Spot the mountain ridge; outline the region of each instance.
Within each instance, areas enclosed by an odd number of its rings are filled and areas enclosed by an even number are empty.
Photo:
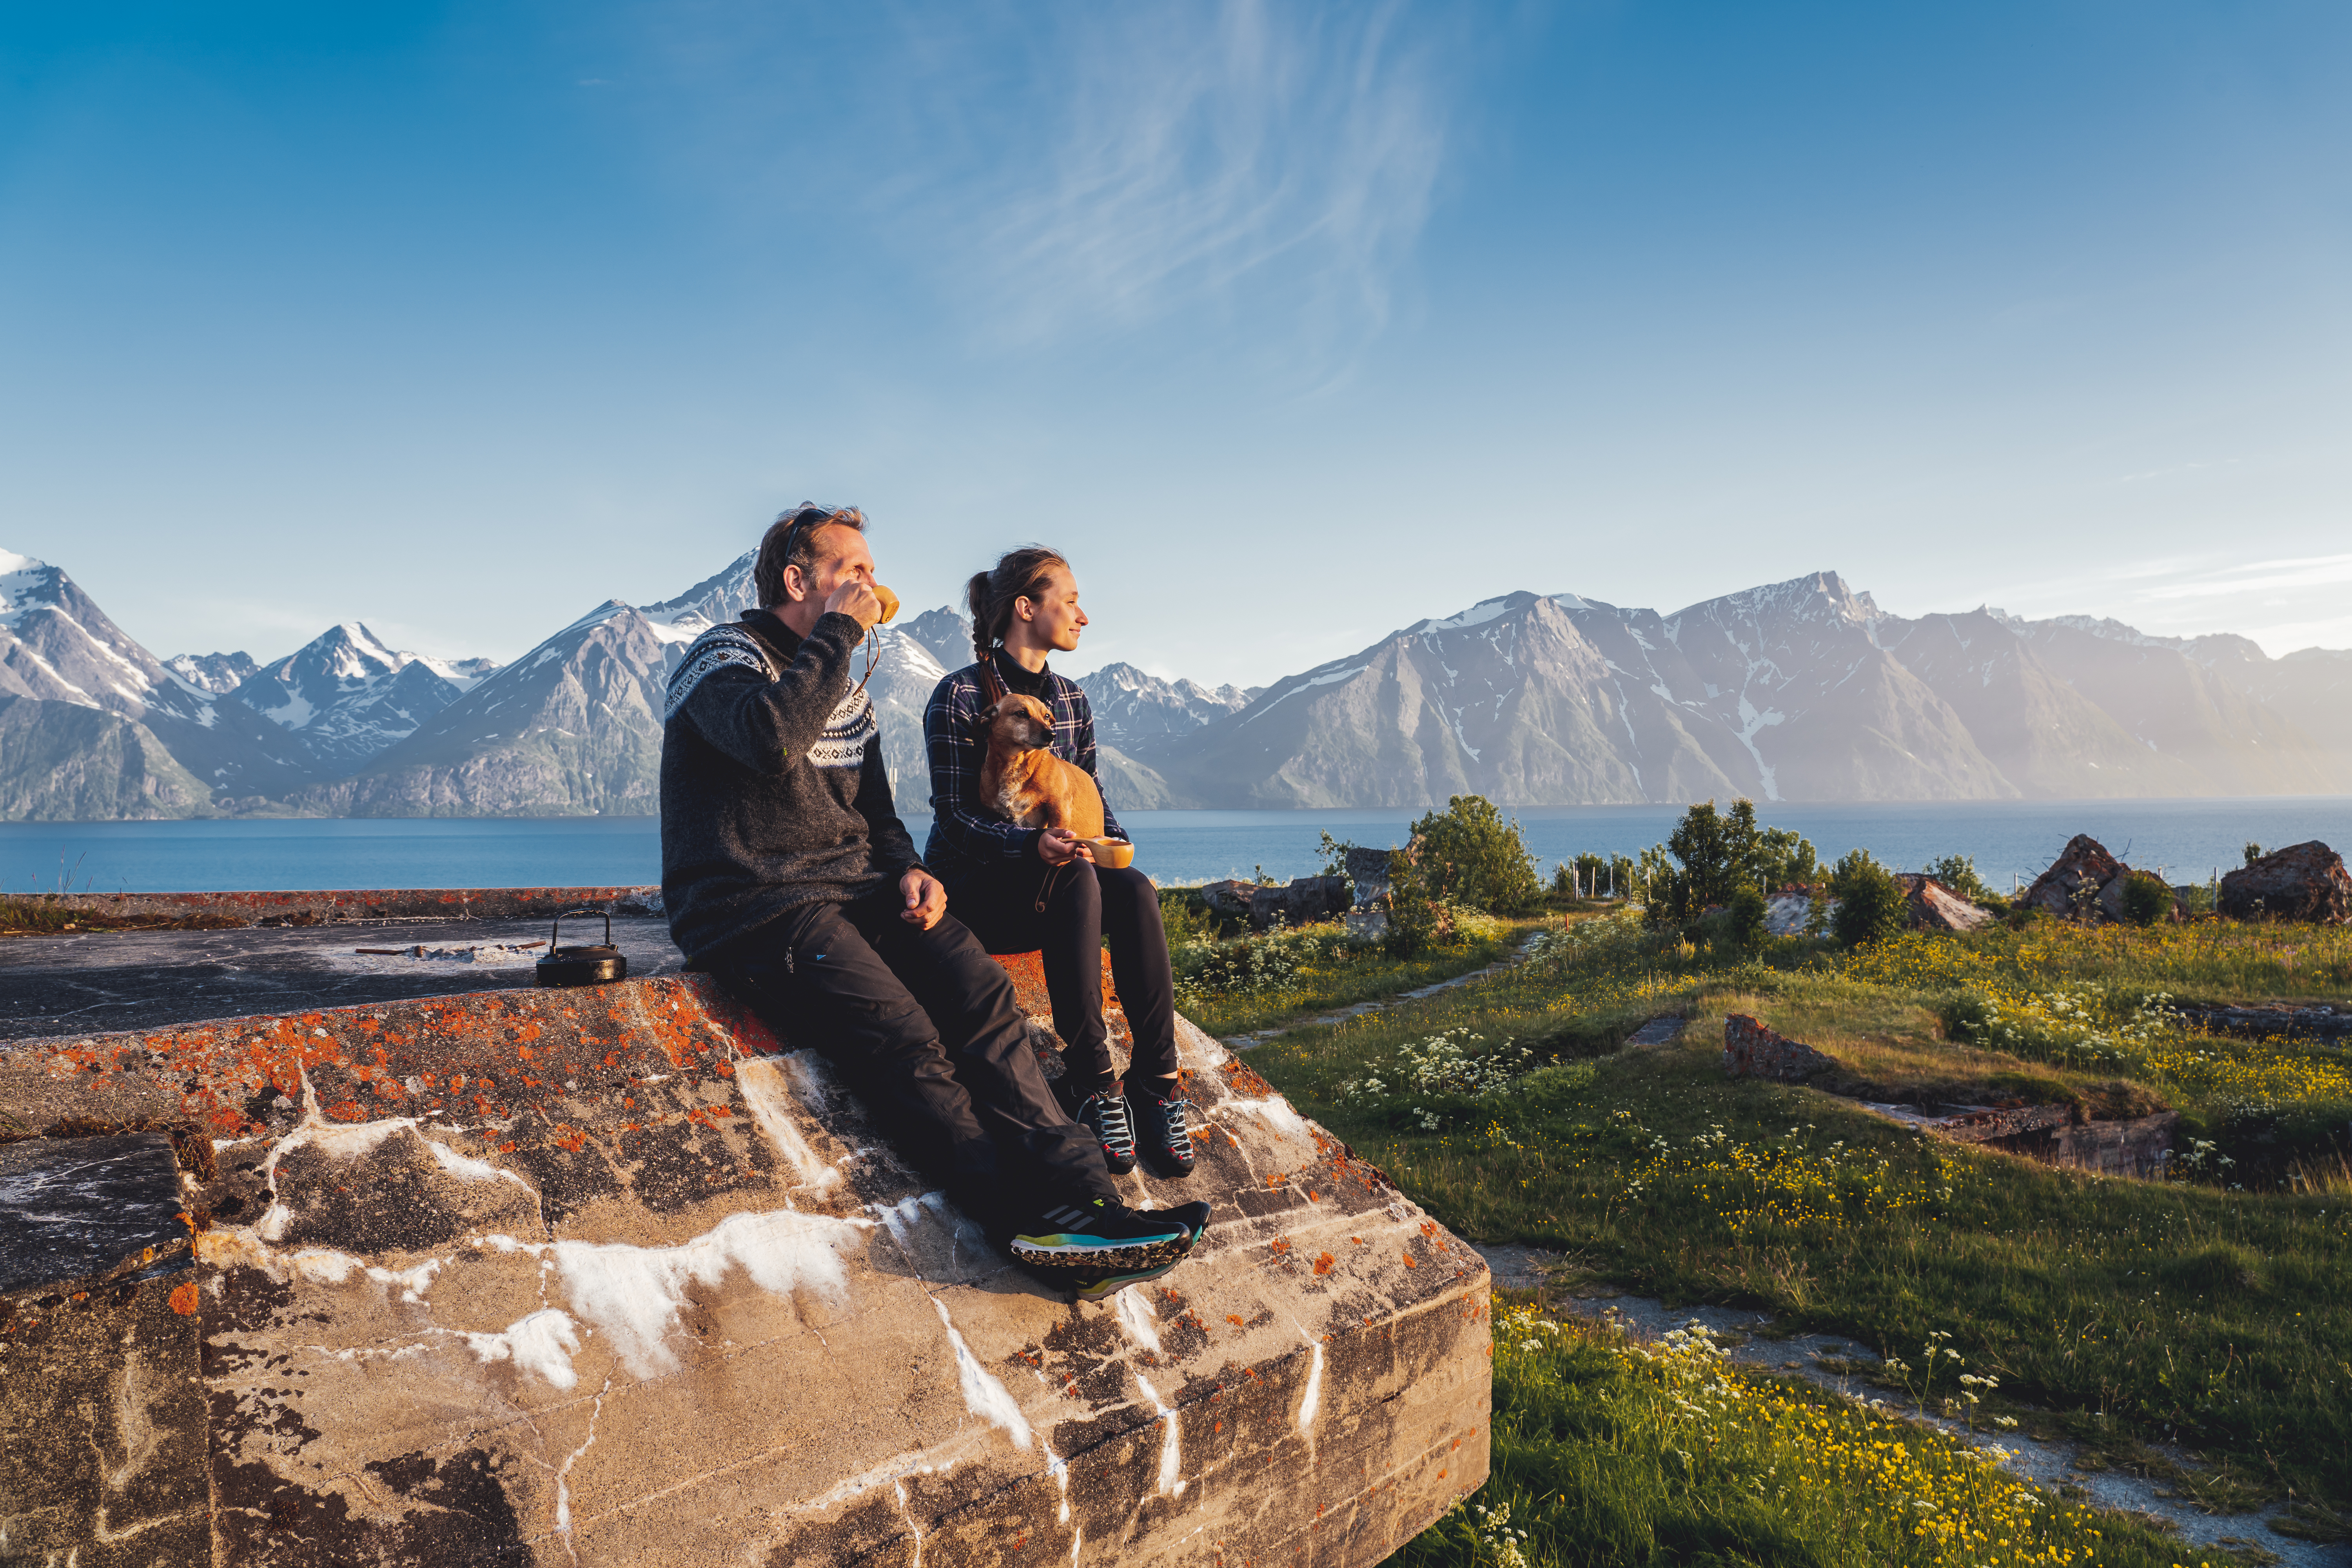
[[[1424,808],[1467,791],[1509,805],[1668,802],[1742,795],[1768,801],[2335,793],[2352,771],[2352,650],[2306,649],[2273,659],[2234,633],[2171,639],[2088,616],[2028,620],[1994,608],[1903,617],[1824,570],[1696,602],[1668,614],[1562,593],[1510,592],[1399,629],[1355,653],[1248,689],[1160,678],[1117,660],[1076,679],[1094,707],[1105,792],[1114,807],[1355,805]],[[59,567],[0,551],[0,818],[165,816],[258,812],[367,816],[638,814],[656,809],[662,692],[692,637],[751,605],[751,551],[672,597],[640,605],[608,598],[510,663],[435,660],[392,648],[360,622],[346,622],[266,666],[238,653],[157,658],[116,626]],[[969,623],[948,605],[878,628],[860,659],[902,812],[928,810],[921,713],[939,679],[971,660]]]

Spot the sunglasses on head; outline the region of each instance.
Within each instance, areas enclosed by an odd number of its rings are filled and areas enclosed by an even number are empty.
[[[780,557],[778,585],[780,589],[782,571],[792,563],[793,554],[802,537],[828,523],[852,509],[822,506],[812,502],[805,502],[787,515],[790,526],[784,537]]]

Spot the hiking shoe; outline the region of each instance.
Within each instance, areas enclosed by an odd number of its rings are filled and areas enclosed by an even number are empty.
[[[1108,1170],[1115,1176],[1131,1173],[1137,1164],[1137,1147],[1129,1103],[1121,1085],[1115,1083],[1108,1089],[1082,1096],[1072,1096],[1068,1109],[1071,1119],[1093,1135],[1100,1144]]]
[[[1091,1280],[1154,1268],[1181,1258],[1196,1243],[1206,1222],[1206,1205],[1194,1205],[1179,1211],[1137,1211],[1105,1197],[1052,1207],[1013,1234],[1010,1248],[1018,1261],[1051,1268],[1084,1270],[1080,1278]]]
[[[1195,1165],[1192,1120],[1196,1109],[1190,1100],[1181,1098],[1165,1099],[1146,1094],[1134,1097],[1130,1102],[1135,1113],[1137,1144],[1159,1174],[1175,1179],[1191,1175]]]
[[[1089,1277],[1082,1272],[1070,1282],[1078,1300],[1092,1301],[1104,1300],[1130,1285],[1163,1277],[1190,1253],[1205,1232],[1211,1211],[1209,1204],[1198,1202],[1159,1213],[1185,1226],[1191,1236],[1181,1254],[1156,1266]]]
[[[1183,1259],[1180,1258],[1150,1268],[1088,1279],[1082,1278],[1069,1281],[1076,1299],[1085,1301],[1101,1301],[1131,1285],[1158,1279],[1172,1271]]]

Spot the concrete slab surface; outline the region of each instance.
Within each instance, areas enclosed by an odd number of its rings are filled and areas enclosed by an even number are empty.
[[[1212,1202],[1214,1217],[1198,1250],[1164,1279],[1082,1305],[1016,1271],[894,1148],[815,1049],[788,1049],[702,976],[664,976],[583,990],[484,990],[54,1037],[0,1047],[0,1109],[17,1125],[141,1123],[180,1136],[186,1254],[131,1253],[107,1278],[0,1294],[0,1494],[10,1551],[62,1563],[1378,1563],[1486,1477],[1490,1373],[1486,1264],[1211,1039],[1184,1025],[1181,1058],[1204,1121],[1190,1181],[1123,1178],[1130,1203]]]
[[[547,940],[552,921],[535,917],[487,920],[347,921],[326,924],[197,931],[93,931],[16,937],[0,941],[0,1040],[73,1033],[158,1028],[195,1019],[341,1006],[530,985],[537,951],[520,951],[520,944]],[[682,964],[663,917],[616,916],[611,928],[634,975],[675,974]],[[604,921],[581,919],[563,923],[564,942],[602,941]],[[354,949],[365,947],[439,948],[447,957],[362,956]],[[465,949],[478,950],[472,962],[455,955]]]

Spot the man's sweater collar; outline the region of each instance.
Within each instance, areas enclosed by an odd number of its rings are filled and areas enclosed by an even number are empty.
[[[780,655],[782,661],[789,664],[796,656],[803,638],[771,611],[763,607],[753,607],[740,612],[739,621],[768,644]]]

